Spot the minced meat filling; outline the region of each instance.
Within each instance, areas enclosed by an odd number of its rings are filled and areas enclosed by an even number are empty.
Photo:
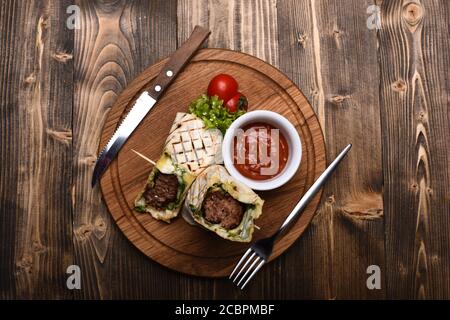
[[[229,194],[221,190],[209,192],[205,197],[203,204],[203,208],[204,218],[208,221],[215,224],[220,224],[224,228],[228,230],[237,227],[240,223],[244,214],[244,210],[243,205]]]
[[[144,193],[144,197],[148,205],[158,209],[163,209],[170,203],[176,201],[179,182],[176,176],[172,174],[165,174],[158,172],[154,179],[154,183],[153,187],[147,186],[147,187]]]

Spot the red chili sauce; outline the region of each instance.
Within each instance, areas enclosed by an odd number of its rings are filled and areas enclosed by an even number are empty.
[[[271,130],[277,129],[271,125],[266,123],[259,122],[250,124],[242,128],[244,132],[238,139],[239,135],[234,138],[234,149],[233,162],[237,170],[245,177],[255,180],[267,180],[279,174],[285,168],[289,154],[288,144],[280,129],[278,132],[278,143],[276,143],[276,132]],[[278,156],[278,165],[276,162]]]

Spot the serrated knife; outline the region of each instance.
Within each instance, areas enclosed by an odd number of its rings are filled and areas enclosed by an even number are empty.
[[[197,25],[187,41],[178,49],[171,56],[149,88],[142,93],[136,100],[133,106],[102,151],[100,153],[95,165],[92,180],[92,187],[94,187],[100,178],[115,158],[122,147],[130,136],[153,107],[168,87],[186,64],[209,35],[210,31]]]

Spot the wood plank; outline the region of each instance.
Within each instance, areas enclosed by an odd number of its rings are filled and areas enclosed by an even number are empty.
[[[329,161],[350,141],[354,145],[348,156],[326,186],[321,208],[309,230],[295,248],[296,257],[288,257],[293,261],[286,266],[290,282],[303,285],[295,297],[320,298],[379,298],[384,296],[384,291],[366,289],[366,268],[374,263],[384,269],[382,184],[381,139],[378,91],[377,42],[376,33],[366,28],[366,8],[373,3],[369,1],[311,1],[307,2],[283,1],[278,3],[279,21],[284,17],[279,26],[280,67],[303,89],[315,108],[324,129]],[[371,155],[370,161],[361,161],[366,155]]]
[[[296,83],[306,96],[315,110],[323,127],[324,118],[323,113],[323,105],[322,72],[316,72],[316,68],[320,68],[320,54],[320,45],[317,35],[317,18],[310,1],[283,1],[277,5],[279,23],[278,28],[280,69]],[[330,223],[329,215],[318,212],[310,225],[303,235],[286,254],[284,268],[286,279],[294,279],[289,281],[285,280],[283,285],[290,286],[291,281],[299,287],[292,293],[291,298],[324,299],[330,299],[333,285],[330,276],[330,253],[328,232]],[[320,209],[323,208],[323,195]]]
[[[25,2],[3,1],[0,8],[2,54],[0,56],[2,68],[1,111],[1,135],[2,139],[1,158],[1,203],[7,203],[6,210],[2,212],[1,233],[1,298],[69,298],[73,295],[65,288],[66,268],[72,263],[71,224],[71,207],[69,194],[60,191],[69,189],[71,180],[71,130],[72,116],[71,112],[72,64],[71,58],[73,33],[65,27],[65,9],[70,1],[61,1],[57,7],[49,1],[29,1]]]
[[[235,0],[231,1],[225,0],[178,0],[178,39],[179,43],[183,42],[189,35],[197,24],[208,28],[212,31],[207,46],[211,48],[225,48],[244,52],[258,57],[275,66],[278,66],[278,54],[276,2],[275,0],[265,1],[259,0],[253,1]]]
[[[67,1],[5,1],[0,2],[0,181],[0,299],[25,298],[71,298],[73,294],[64,288],[66,267],[73,262],[73,244],[76,262],[82,269],[82,290],[76,293],[77,298],[388,298],[450,298],[450,290],[449,151],[448,67],[450,60],[448,34],[450,4],[447,0],[423,1],[403,7],[408,1],[250,1],[237,0],[75,1],[82,9],[82,28],[75,31],[75,46],[73,50],[73,32],[65,28]],[[303,237],[284,255],[269,265],[247,291],[238,291],[226,280],[213,281],[181,275],[155,264],[131,246],[109,217],[97,189],[92,191],[89,185],[102,124],[109,109],[122,89],[143,69],[171,53],[190,33],[196,24],[209,27],[214,31],[209,45],[245,51],[278,66],[299,85],[313,105],[325,128],[331,159],[348,140],[358,141],[340,172],[327,187],[321,210]],[[378,33],[378,50],[374,31],[365,28],[366,8],[374,2],[382,6],[383,24]],[[367,291],[365,285],[367,264],[379,264],[386,275],[381,291]],[[383,258],[385,236],[386,264]],[[71,142],[72,119],[74,136]],[[72,118],[72,90],[74,106]],[[375,156],[367,162],[367,155]]]
[[[383,2],[382,7],[383,28],[379,31],[381,80],[380,93],[382,109],[383,141],[384,149],[383,160],[386,165],[384,173],[385,189],[384,199],[386,211],[386,262],[388,267],[387,282],[388,298],[401,299],[448,299],[450,292],[450,224],[449,189],[450,173],[449,166],[450,134],[448,101],[450,85],[448,81],[448,67],[450,60],[448,34],[450,2],[446,1],[415,1],[405,2]]]
[[[16,53],[19,46],[23,45],[10,36],[10,30],[17,30],[19,23],[19,15],[23,10],[19,11],[17,3],[10,1],[1,3],[0,12],[0,73],[1,77],[0,88],[0,156],[0,201],[2,208],[2,213],[0,217],[0,263],[1,267],[0,278],[0,299],[14,299],[17,295],[14,275],[15,271],[14,252],[16,239],[16,212],[19,211],[17,188],[19,171],[17,155],[19,151],[19,143],[20,135],[19,130],[11,128],[18,128],[20,116],[18,110],[17,89],[21,81],[18,75],[20,67]]]
[[[92,189],[90,183],[102,126],[108,112],[118,95],[129,82],[146,67],[167,56],[176,49],[176,1],[121,1],[111,2],[82,0],[75,2],[80,6],[82,15],[81,29],[75,31],[75,47],[74,51],[75,67],[74,118],[74,183],[72,187],[74,214],[74,242],[76,253],[76,261],[82,268],[82,284],[87,285],[78,293],[77,298],[163,298],[177,297],[184,288],[179,286],[179,275],[165,269],[148,259],[130,244],[112,220],[102,201],[99,188]]]
[[[177,40],[179,45],[185,41],[189,36],[193,30],[196,25],[202,26],[211,30],[209,26],[208,0],[177,0]],[[211,34],[205,44],[208,44],[211,39],[215,35]]]
[[[232,1],[178,0],[178,41],[183,41],[196,24],[209,28],[212,32],[207,45],[209,47],[226,48],[245,52],[256,56],[276,66],[279,66],[278,55],[278,39],[276,5],[276,1],[251,1],[236,0]],[[280,298],[290,293],[280,286],[282,275],[282,258],[278,258],[262,270],[258,276],[258,280],[251,284],[243,292],[232,286],[227,279],[215,280],[213,295],[214,299],[229,298]]]

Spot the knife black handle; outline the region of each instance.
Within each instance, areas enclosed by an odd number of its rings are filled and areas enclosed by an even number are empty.
[[[202,44],[208,37],[211,31],[199,26],[196,26],[190,36],[170,57],[168,62],[164,66],[156,78],[152,83],[150,88],[148,90],[149,95],[156,100],[162,95],[165,90],[180,72],[187,63]]]

